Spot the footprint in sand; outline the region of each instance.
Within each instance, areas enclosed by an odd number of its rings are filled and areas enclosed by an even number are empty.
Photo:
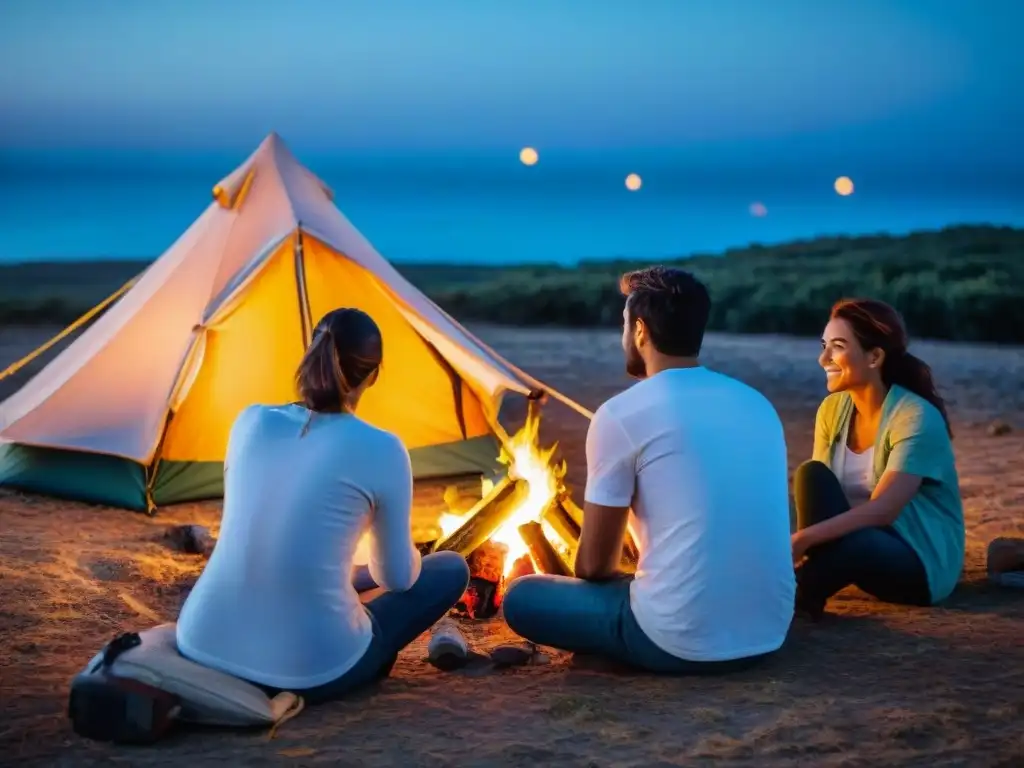
[[[78,566],[80,570],[97,580],[107,582],[130,582],[137,581],[139,577],[139,569],[133,560],[125,558],[108,558],[88,555],[79,558]]]

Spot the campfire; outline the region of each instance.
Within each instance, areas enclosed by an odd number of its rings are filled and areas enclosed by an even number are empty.
[[[483,479],[480,499],[465,509],[456,486],[449,487],[444,494],[448,511],[441,515],[439,538],[428,548],[433,551],[452,550],[464,555],[469,562],[471,573],[470,585],[455,610],[456,614],[472,618],[490,618],[498,612],[505,589],[516,578],[531,573],[571,575],[582,524],[582,510],[574,503],[564,482],[566,463],[554,461],[557,443],[543,450],[539,444],[540,415],[537,407],[530,407],[524,426],[503,445],[499,461],[509,467],[506,476],[496,483]],[[622,569],[631,572],[636,568],[637,550],[628,533],[622,560]]]

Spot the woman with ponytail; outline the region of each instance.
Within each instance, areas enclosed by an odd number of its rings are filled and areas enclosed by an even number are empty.
[[[219,540],[207,565],[183,607],[176,627],[179,652],[199,663],[254,683],[273,693],[284,689],[301,695],[310,704],[335,699],[388,674],[400,650],[440,619],[461,598],[470,577],[465,559],[451,551],[421,557],[411,537],[412,477],[409,454],[398,438],[357,418],[358,401],[377,380],[383,356],[381,332],[369,315],[354,309],[338,309],[327,314],[318,324],[295,377],[300,401],[289,405],[254,405],[241,412],[231,431],[225,465],[224,509]],[[369,567],[354,568],[355,550],[365,531],[371,535]],[[384,592],[364,603],[356,592],[379,586]]]
[[[946,598],[954,589],[962,569],[964,553],[964,521],[948,416],[927,364],[909,352],[906,330],[898,311],[883,302],[867,299],[845,299],[834,305],[823,335],[820,359],[829,393],[817,411],[813,458],[796,469],[794,484],[798,531],[792,535],[793,558],[797,568],[797,609],[818,618],[830,597],[851,584],[885,602],[929,606]]]

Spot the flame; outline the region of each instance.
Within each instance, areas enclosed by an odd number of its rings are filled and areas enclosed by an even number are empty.
[[[561,491],[566,468],[565,461],[554,467],[551,462],[558,443],[546,449],[539,448],[540,415],[531,409],[523,426],[503,447],[499,461],[509,467],[508,474],[511,479],[527,481],[528,489],[527,495],[506,521],[491,537],[491,541],[504,545],[507,549],[503,575],[510,574],[516,560],[529,552],[518,531],[519,526],[532,521],[540,521],[545,534],[549,541],[564,553],[568,550],[551,526],[539,518],[546,507]],[[468,513],[442,513],[439,523],[443,537],[447,538],[467,520]],[[485,477],[482,481],[482,495],[486,495],[493,487],[493,482]]]

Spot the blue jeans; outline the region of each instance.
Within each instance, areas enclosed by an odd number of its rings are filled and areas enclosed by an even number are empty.
[[[864,528],[808,550],[806,562],[797,568],[797,606],[815,616],[822,611],[828,599],[847,586],[854,585],[863,591],[885,602],[914,605],[928,605],[931,601],[926,571],[914,549],[891,527]],[[838,479],[828,466],[818,461],[808,461],[797,468],[793,482],[798,528],[803,529],[847,511],[851,508]]]
[[[357,689],[388,676],[401,650],[430,628],[452,608],[463,594],[469,582],[469,569],[465,559],[456,552],[440,551],[423,557],[421,572],[414,585],[405,592],[384,592],[364,603],[372,624],[372,640],[365,653],[355,665],[339,678],[313,688],[292,691],[304,698],[307,704],[316,704],[341,698]],[[354,572],[353,581],[357,592],[365,592],[377,588],[365,565]],[[261,686],[271,696],[279,690]]]
[[[503,599],[503,614],[510,628],[524,638],[538,644],[576,653],[599,655],[634,668],[663,674],[714,674],[744,669],[759,661],[763,656],[735,660],[706,662],[685,660],[671,655],[653,643],[638,625],[630,605],[631,575],[602,582],[592,582],[569,577],[549,575],[527,575],[519,578],[510,585]]]

